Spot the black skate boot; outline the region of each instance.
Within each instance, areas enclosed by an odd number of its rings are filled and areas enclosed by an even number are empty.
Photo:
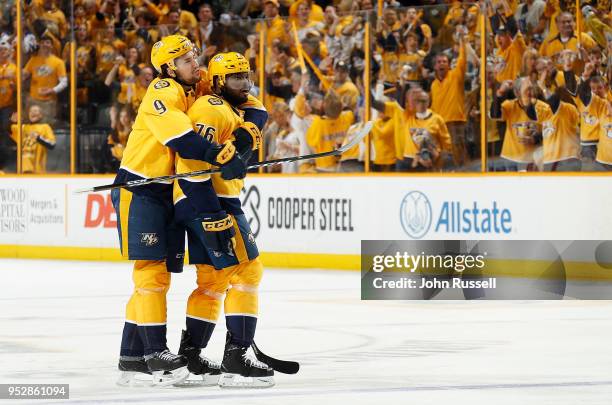
[[[226,342],[224,355],[221,367],[222,374],[219,380],[219,386],[223,388],[266,388],[271,387],[275,384],[273,376],[275,371],[264,363],[253,358],[247,355],[247,348],[230,343],[230,335],[228,331]]]
[[[135,357],[121,356],[118,365],[118,369],[122,372],[117,382],[118,385],[123,386],[142,386],[151,384],[151,374],[143,357]]]
[[[158,386],[166,386],[176,384],[182,382],[189,376],[189,372],[187,368],[187,360],[184,356],[171,353],[168,349],[160,352],[156,352],[144,357],[148,368],[153,377],[153,385]]]
[[[190,336],[188,332],[183,329],[181,338],[181,342],[178,354],[186,357],[188,362],[188,369],[191,374],[187,379],[175,385],[182,386],[208,386],[217,385],[221,371],[221,365],[205,357],[200,356],[201,350],[192,345]]]

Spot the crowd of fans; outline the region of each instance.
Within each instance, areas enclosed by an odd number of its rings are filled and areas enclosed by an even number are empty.
[[[22,172],[44,173],[47,152],[57,144],[54,132],[69,127],[69,104],[70,40],[76,43],[77,141],[90,149],[78,148],[87,172],[112,172],[117,169],[142,97],[156,73],[148,60],[153,43],[165,35],[180,33],[190,38],[200,49],[199,61],[203,67],[216,52],[237,51],[246,55],[253,69],[254,95],[263,95],[270,118],[265,130],[264,159],[269,159],[330,150],[348,141],[367,118],[374,120],[369,152],[363,143],[340,156],[273,167],[269,170],[290,173],[317,172],[364,172],[367,156],[371,171],[481,171],[481,150],[487,150],[488,170],[603,170],[612,168],[612,15],[610,0],[582,0],[578,11],[573,0],[489,0],[481,2],[430,0],[417,2],[385,0],[380,16],[376,0],[314,0],[24,0],[22,41],[16,39],[16,9],[10,0],[0,8],[0,162],[15,160],[16,120],[16,48],[21,43],[23,95]],[[487,106],[480,106],[481,69],[486,67]],[[481,114],[487,114],[486,139],[481,139]],[[92,133],[104,135],[93,143],[84,141]],[[487,60],[481,60],[481,47],[486,44]],[[364,82],[364,70],[370,66],[369,83]],[[259,48],[262,31],[265,43]]]

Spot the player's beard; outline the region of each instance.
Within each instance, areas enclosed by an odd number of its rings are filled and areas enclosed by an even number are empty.
[[[248,95],[244,95],[241,90],[229,90],[225,85],[221,91],[221,97],[228,102],[231,106],[238,106],[245,103],[248,99]]]

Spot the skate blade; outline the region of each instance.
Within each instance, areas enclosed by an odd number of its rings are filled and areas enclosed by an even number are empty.
[[[118,386],[125,387],[150,387],[152,382],[150,374],[138,372],[123,371],[120,376],[116,383]]]
[[[156,387],[165,387],[180,383],[189,377],[189,371],[186,366],[167,372],[165,371],[156,371],[152,372],[152,381],[150,385]]]
[[[273,376],[265,377],[245,377],[238,374],[223,373],[219,379],[218,385],[222,388],[269,388],[275,385],[275,382]]]
[[[218,385],[220,374],[212,375],[210,374],[198,375],[191,373],[188,378],[181,382],[174,384],[175,386],[182,387],[201,387],[214,386]]]

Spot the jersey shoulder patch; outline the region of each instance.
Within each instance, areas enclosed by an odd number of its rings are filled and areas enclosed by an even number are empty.
[[[208,99],[207,99],[210,104],[216,106],[223,105],[223,100],[219,99],[221,98],[210,96],[212,97],[208,97]]]
[[[154,84],[154,86],[155,89],[162,89],[170,86],[170,84],[167,80],[163,80],[163,79]]]

